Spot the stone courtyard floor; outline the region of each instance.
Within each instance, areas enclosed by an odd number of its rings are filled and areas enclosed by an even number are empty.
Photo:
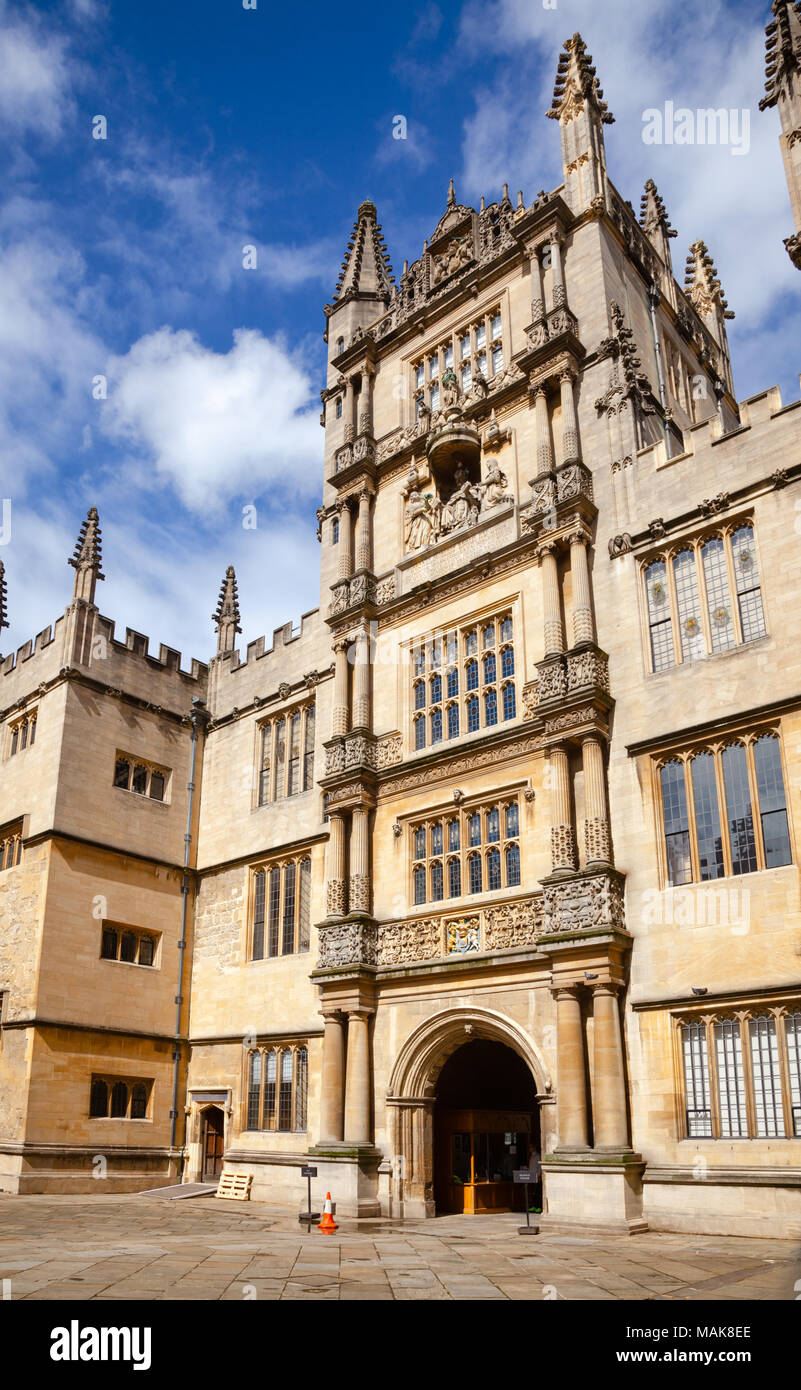
[[[520,1216],[444,1217],[424,1222],[342,1221],[335,1236],[305,1231],[296,1218],[269,1206],[200,1198],[176,1201],[140,1196],[0,1196],[0,1275],[3,1297],[12,1300],[543,1300],[656,1300],[661,1301],[794,1300],[801,1275],[801,1250],[797,1240],[650,1233],[620,1239],[517,1235]]]

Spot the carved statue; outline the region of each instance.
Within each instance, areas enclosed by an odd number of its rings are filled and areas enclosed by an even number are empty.
[[[422,495],[418,490],[413,490],[409,493],[405,511],[405,524],[404,531],[406,547],[410,550],[421,549],[433,542],[439,533],[439,520],[440,502],[429,494]]]
[[[442,509],[440,521],[441,531],[447,532],[475,525],[478,519],[480,507],[480,492],[470,480],[465,469],[458,464],[455,475],[456,488]]]
[[[508,489],[508,478],[500,468],[496,460],[489,460],[486,477],[482,484],[482,503],[484,507],[490,508],[511,500],[511,495]]]
[[[460,391],[456,375],[452,368],[448,367],[442,377],[442,395],[443,405],[446,409],[451,407],[458,406],[460,398]]]

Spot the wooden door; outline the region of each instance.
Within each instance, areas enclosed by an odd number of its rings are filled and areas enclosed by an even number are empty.
[[[216,1180],[221,1175],[223,1156],[223,1141],[224,1119],[222,1111],[215,1107],[205,1111],[203,1121],[203,1158],[202,1181],[209,1182]]]

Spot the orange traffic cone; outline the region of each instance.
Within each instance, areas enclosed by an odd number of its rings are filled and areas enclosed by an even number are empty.
[[[332,1202],[330,1190],[326,1195],[322,1219],[318,1225],[318,1229],[322,1232],[327,1233],[333,1233],[338,1229],[338,1225],[334,1222],[332,1212]]]

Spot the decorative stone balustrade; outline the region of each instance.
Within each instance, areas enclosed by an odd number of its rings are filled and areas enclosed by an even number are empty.
[[[378,926],[377,964],[381,967],[391,967],[521,947],[534,947],[542,929],[541,894],[535,894],[526,898],[469,911],[444,913],[425,918],[383,923]]]

